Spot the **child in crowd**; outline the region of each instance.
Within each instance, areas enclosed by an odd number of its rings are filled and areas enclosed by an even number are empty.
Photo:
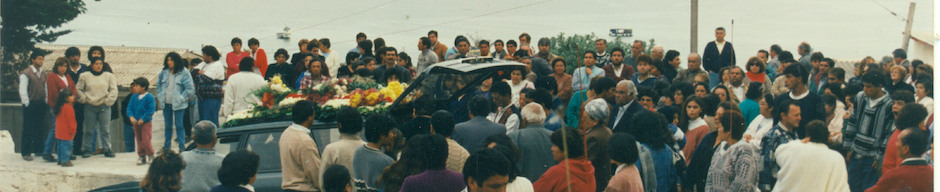
[[[55,136],[57,140],[57,154],[59,158],[58,161],[58,165],[65,167],[69,167],[73,166],[70,159],[72,148],[72,141],[74,138],[77,131],[77,123],[73,106],[75,100],[75,96],[70,89],[65,89],[60,92],[54,109],[54,113],[56,117],[55,130]]]
[[[151,130],[152,126],[152,117],[156,109],[155,99],[153,95],[148,93],[147,91],[149,84],[148,80],[142,77],[133,80],[131,87],[131,91],[132,95],[126,109],[128,117],[133,127],[134,137],[137,143],[137,153],[139,157],[137,165],[142,165],[146,164],[148,160],[152,161],[154,152],[151,141],[152,134]]]

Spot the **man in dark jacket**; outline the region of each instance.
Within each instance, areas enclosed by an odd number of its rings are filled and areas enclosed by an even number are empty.
[[[734,65],[736,60],[735,58],[734,49],[730,42],[725,41],[725,29],[722,27],[718,27],[715,31],[716,40],[708,43],[705,48],[703,59],[704,68],[709,74],[709,79],[710,87],[715,87],[721,82],[719,78],[721,74],[718,74],[723,67]]]

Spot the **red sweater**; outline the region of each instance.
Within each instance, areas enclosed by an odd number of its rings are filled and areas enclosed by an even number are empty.
[[[47,85],[47,89],[48,97],[47,96],[49,106],[55,106],[59,93],[64,89],[69,89],[75,95],[76,92],[75,87],[75,83],[69,75],[65,75],[67,82],[63,81],[58,75],[54,73],[50,73],[46,80]]]
[[[256,68],[257,66],[263,77],[266,72],[268,65],[265,50],[260,48],[257,51],[255,58],[255,66]]]
[[[226,80],[233,74],[237,73],[240,71],[238,66],[241,60],[245,57],[249,57],[251,53],[243,51],[241,54],[236,54],[232,52],[227,53],[226,58]]]
[[[866,190],[866,192],[895,191],[933,191],[933,168],[923,160],[916,160],[912,161],[909,161],[904,164],[885,173],[882,176],[874,186]]]
[[[533,185],[534,191],[543,192],[568,192],[568,183],[566,173],[566,164],[570,165],[570,186],[573,190],[571,191],[596,191],[596,183],[594,175],[594,168],[591,163],[585,157],[575,159],[570,159],[561,162],[547,170]]]
[[[892,134],[889,139],[884,153],[884,157],[882,162],[881,173],[887,173],[888,171],[897,167],[901,164],[903,160],[898,154],[896,145],[897,138],[901,131],[896,129]]]
[[[71,104],[64,104],[61,108],[59,113],[56,117],[55,137],[60,140],[70,140],[74,139],[76,133],[77,125],[75,114],[74,110]]]

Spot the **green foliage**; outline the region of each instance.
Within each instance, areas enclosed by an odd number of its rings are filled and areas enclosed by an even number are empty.
[[[581,65],[580,61],[583,53],[590,50],[596,50],[595,45],[595,41],[600,38],[593,33],[582,35],[578,34],[567,36],[563,33],[561,33],[556,36],[551,38],[551,52],[558,56],[564,57],[568,65],[566,68],[566,73],[572,73],[577,67]],[[630,46],[632,45],[632,41],[625,41],[622,37],[618,37],[612,40],[608,39],[607,44],[607,52],[616,47],[624,48],[625,55],[631,55],[632,53]],[[643,49],[645,53],[649,54],[652,48],[655,44],[655,39],[651,39],[643,43]]]
[[[35,43],[53,42],[60,36],[70,33],[72,30],[54,30],[75,18],[86,11],[85,4],[82,0],[2,0],[0,4],[0,15],[3,19],[0,23],[0,47],[2,51],[2,83],[2,90],[16,90],[17,72],[28,65],[28,55],[34,51],[44,51],[35,48]]]

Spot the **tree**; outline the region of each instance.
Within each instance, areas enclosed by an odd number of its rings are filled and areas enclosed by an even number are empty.
[[[564,58],[567,63],[566,73],[572,73],[580,64],[581,57],[583,53],[589,50],[595,50],[595,42],[598,38],[594,33],[583,35],[576,34],[572,36],[567,36],[563,33],[561,33],[557,36],[550,38],[551,42],[550,49],[553,54]],[[633,50],[629,49],[633,42],[625,42],[620,36],[612,40],[608,40],[608,51],[616,47],[623,48],[627,56],[631,55]],[[655,39],[650,39],[649,41],[643,43],[643,49],[646,54],[650,54],[652,48],[655,44]]]
[[[2,73],[2,91],[9,91],[16,90],[17,74],[28,65],[28,55],[35,51],[48,52],[35,47],[35,43],[53,42],[59,37],[73,31],[71,30],[54,30],[86,11],[85,4],[82,0],[2,0],[0,4],[0,16],[2,20],[0,24],[0,46],[2,61],[0,66]]]

